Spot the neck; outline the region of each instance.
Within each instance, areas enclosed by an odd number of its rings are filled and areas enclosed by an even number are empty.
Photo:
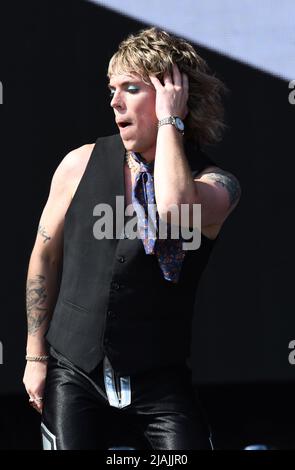
[[[145,152],[139,152],[141,157],[145,162],[150,163],[154,161],[155,157],[155,151],[149,151]]]

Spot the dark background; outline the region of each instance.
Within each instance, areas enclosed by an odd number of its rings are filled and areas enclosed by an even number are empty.
[[[293,135],[295,106],[289,104],[287,82],[194,44],[196,49],[231,91],[226,100],[228,130],[221,145],[207,150],[220,166],[234,173],[240,180],[243,192],[239,206],[225,223],[199,288],[193,327],[192,362],[194,382],[198,386],[215,434],[217,448],[241,448],[250,443],[259,441],[278,448],[294,447],[293,431],[294,411],[295,367],[288,362],[289,342],[295,338],[295,323],[293,293],[293,233],[292,229],[294,185]],[[0,366],[0,449],[34,449],[39,447],[39,416],[29,408],[22,384],[26,337],[25,282],[28,263],[42,209],[46,201],[53,172],[63,157],[71,150],[86,143],[94,142],[97,137],[117,133],[109,103],[106,74],[108,62],[121,40],[131,33],[148,26],[122,15],[81,0],[6,2],[0,3],[0,79],[3,85],[3,102],[0,106],[1,197],[2,310],[0,320],[0,338],[3,348],[3,362]]]

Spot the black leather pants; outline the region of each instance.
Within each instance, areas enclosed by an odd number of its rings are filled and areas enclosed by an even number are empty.
[[[131,377],[131,404],[121,409],[110,406],[106,394],[101,363],[89,376],[77,368],[61,355],[57,357],[50,357],[44,396],[44,405],[41,428],[43,437],[44,448],[62,450],[87,449],[108,449],[114,446],[126,446],[140,449],[172,450],[212,449],[207,426],[192,387],[190,370],[184,366],[169,367]]]

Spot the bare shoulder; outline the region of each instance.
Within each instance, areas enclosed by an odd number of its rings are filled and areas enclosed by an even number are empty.
[[[87,165],[95,144],[86,144],[69,152],[63,159],[57,168],[55,177],[60,180],[66,181],[66,183],[72,198],[76,190],[82,177]]]
[[[94,144],[87,144],[68,153],[59,164],[53,176],[51,184],[48,198],[41,215],[38,231],[33,251],[41,256],[51,257],[53,260],[60,259],[62,255],[62,250],[63,230],[65,215],[71,202],[72,197],[76,187],[77,187],[88,162],[94,146]]]
[[[216,166],[209,166],[199,173],[194,179],[196,185],[198,196],[198,200],[202,205],[202,233],[212,239],[216,238],[218,233],[226,219],[237,205],[241,196],[241,187],[237,177],[228,171]]]
[[[57,170],[58,171],[63,174],[67,173],[67,176],[74,176],[72,177],[82,176],[83,173],[86,167],[95,144],[86,144],[82,146],[71,151],[64,157],[59,166]]]
[[[199,173],[195,179],[195,181],[201,181],[213,186],[217,188],[224,188],[225,191],[220,191],[219,196],[226,192],[229,199],[229,207],[231,211],[237,204],[241,196],[241,186],[237,177],[230,172],[216,166],[209,166]]]

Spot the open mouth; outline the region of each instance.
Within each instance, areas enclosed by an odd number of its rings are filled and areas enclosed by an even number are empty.
[[[118,123],[118,127],[121,128],[125,128],[131,125],[131,122],[129,122],[125,121],[127,122],[122,122]]]

